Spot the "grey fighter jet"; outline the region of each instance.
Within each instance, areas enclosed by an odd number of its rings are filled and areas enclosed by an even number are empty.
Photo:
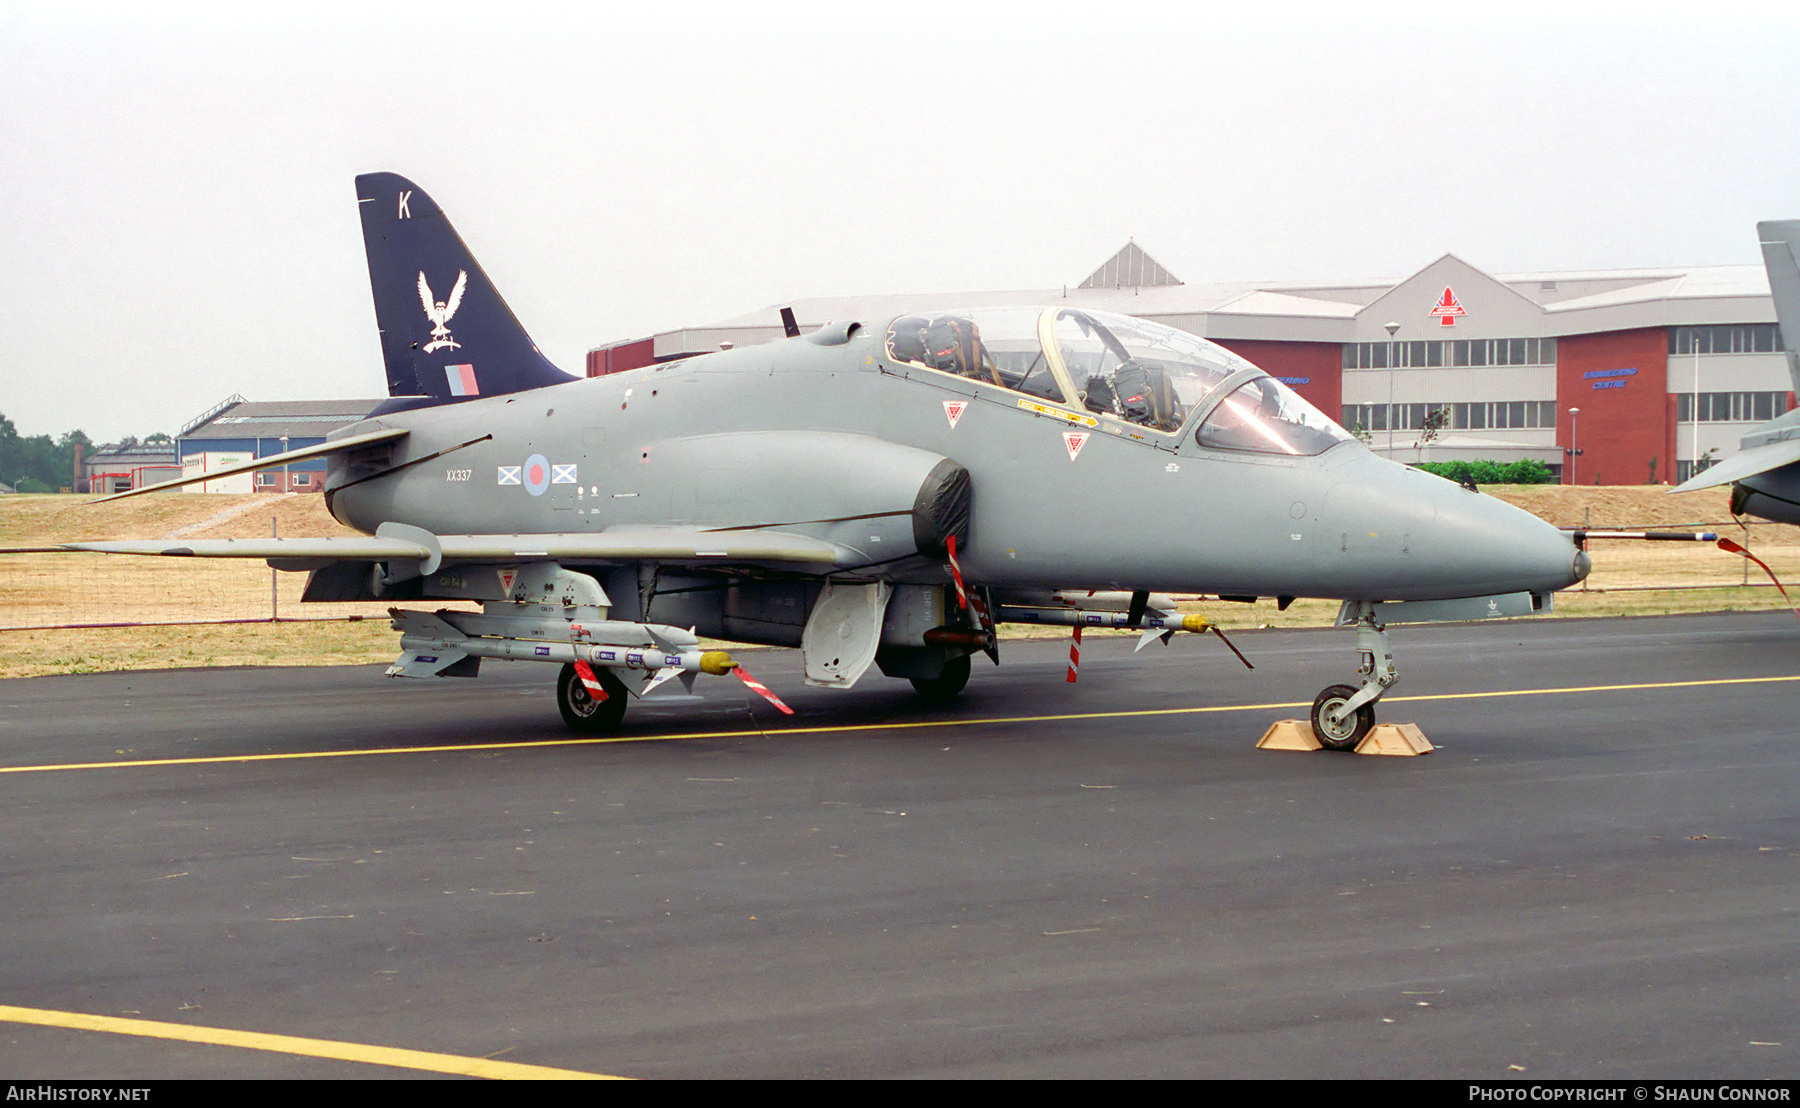
[[[669,679],[744,672],[725,651],[702,649],[701,637],[800,648],[809,683],[848,689],[873,665],[932,699],[954,698],[969,678],[971,655],[1000,656],[994,625],[1010,621],[1138,628],[1145,641],[1209,627],[1204,617],[1177,612],[1169,593],[1343,600],[1339,625],[1357,628],[1362,680],[1320,692],[1311,721],[1326,746],[1351,749],[1373,725],[1375,701],[1396,681],[1387,623],[1531,614],[1586,574],[1589,561],[1564,532],[1478,491],[1381,459],[1266,372],[1204,339],[1137,319],[1064,306],[984,308],[836,322],[783,340],[585,380],[561,373],[541,355],[435,203],[412,182],[385,172],[356,181],[391,400],[316,447],[261,459],[244,469],[328,456],[327,506],[366,538],[83,543],[72,548],[122,553],[265,558],[277,569],[309,572],[306,601],[462,599],[481,602],[481,611],[392,609],[402,650],[389,675],[474,677],[483,657],[556,663],[560,714],[578,731],[617,728],[628,701]]]
[[[1699,473],[1671,491],[1679,493],[1731,483],[1731,509],[1734,514],[1750,514],[1781,523],[1800,524],[1800,408],[1750,430],[1740,440],[1741,453]],[[1800,391],[1800,220],[1759,222],[1757,229],[1792,382],[1796,391]]]

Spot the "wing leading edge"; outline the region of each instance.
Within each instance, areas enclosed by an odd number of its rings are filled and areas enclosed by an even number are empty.
[[[1791,429],[1795,436],[1751,446],[1735,456],[1712,466],[1670,491],[1680,493],[1737,482],[1800,461],[1800,423],[1795,423]]]
[[[706,564],[765,564],[787,568],[838,569],[861,565],[864,556],[837,544],[786,532],[761,530],[736,533],[688,529],[632,528],[592,533],[434,536],[413,528],[383,527],[374,537],[224,539],[63,543],[61,549],[112,554],[265,559],[280,569],[295,571],[318,568],[332,562],[410,560],[439,563],[564,561],[569,563],[649,561]]]
[[[280,467],[291,463],[319,458],[374,445],[397,441],[411,433],[405,428],[383,428],[378,430],[362,433],[213,470],[197,476],[178,478],[95,499],[89,503],[102,503],[245,473]]]

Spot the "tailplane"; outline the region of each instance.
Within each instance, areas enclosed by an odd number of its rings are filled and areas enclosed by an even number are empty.
[[[411,181],[389,172],[357,176],[356,188],[390,397],[427,397],[437,404],[515,392],[576,380],[555,367],[541,354],[435,202]]]

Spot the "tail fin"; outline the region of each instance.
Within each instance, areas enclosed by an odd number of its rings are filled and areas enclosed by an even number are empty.
[[[557,369],[541,354],[435,202],[411,181],[389,172],[357,176],[356,188],[390,397],[428,397],[440,403],[527,390],[577,379]]]
[[[1758,222],[1757,226],[1779,327],[1786,350],[1791,379],[1795,390],[1800,393],[1800,220]]]

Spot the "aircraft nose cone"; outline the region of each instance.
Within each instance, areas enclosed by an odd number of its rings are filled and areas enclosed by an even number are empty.
[[[1438,477],[1371,457],[1331,491],[1327,507],[1340,565],[1352,576],[1367,578],[1360,588],[1388,599],[1448,599],[1520,592],[1547,593],[1568,587],[1584,579],[1592,563],[1574,545],[1572,537],[1535,516],[1487,494],[1471,491]]]
[[[1541,593],[1564,589],[1584,579],[1592,566],[1588,554],[1575,547],[1572,536],[1529,513],[1493,497],[1452,486],[1440,495],[1437,523],[1441,529],[1437,553],[1447,575],[1461,578],[1465,587],[1486,594],[1525,591]]]

